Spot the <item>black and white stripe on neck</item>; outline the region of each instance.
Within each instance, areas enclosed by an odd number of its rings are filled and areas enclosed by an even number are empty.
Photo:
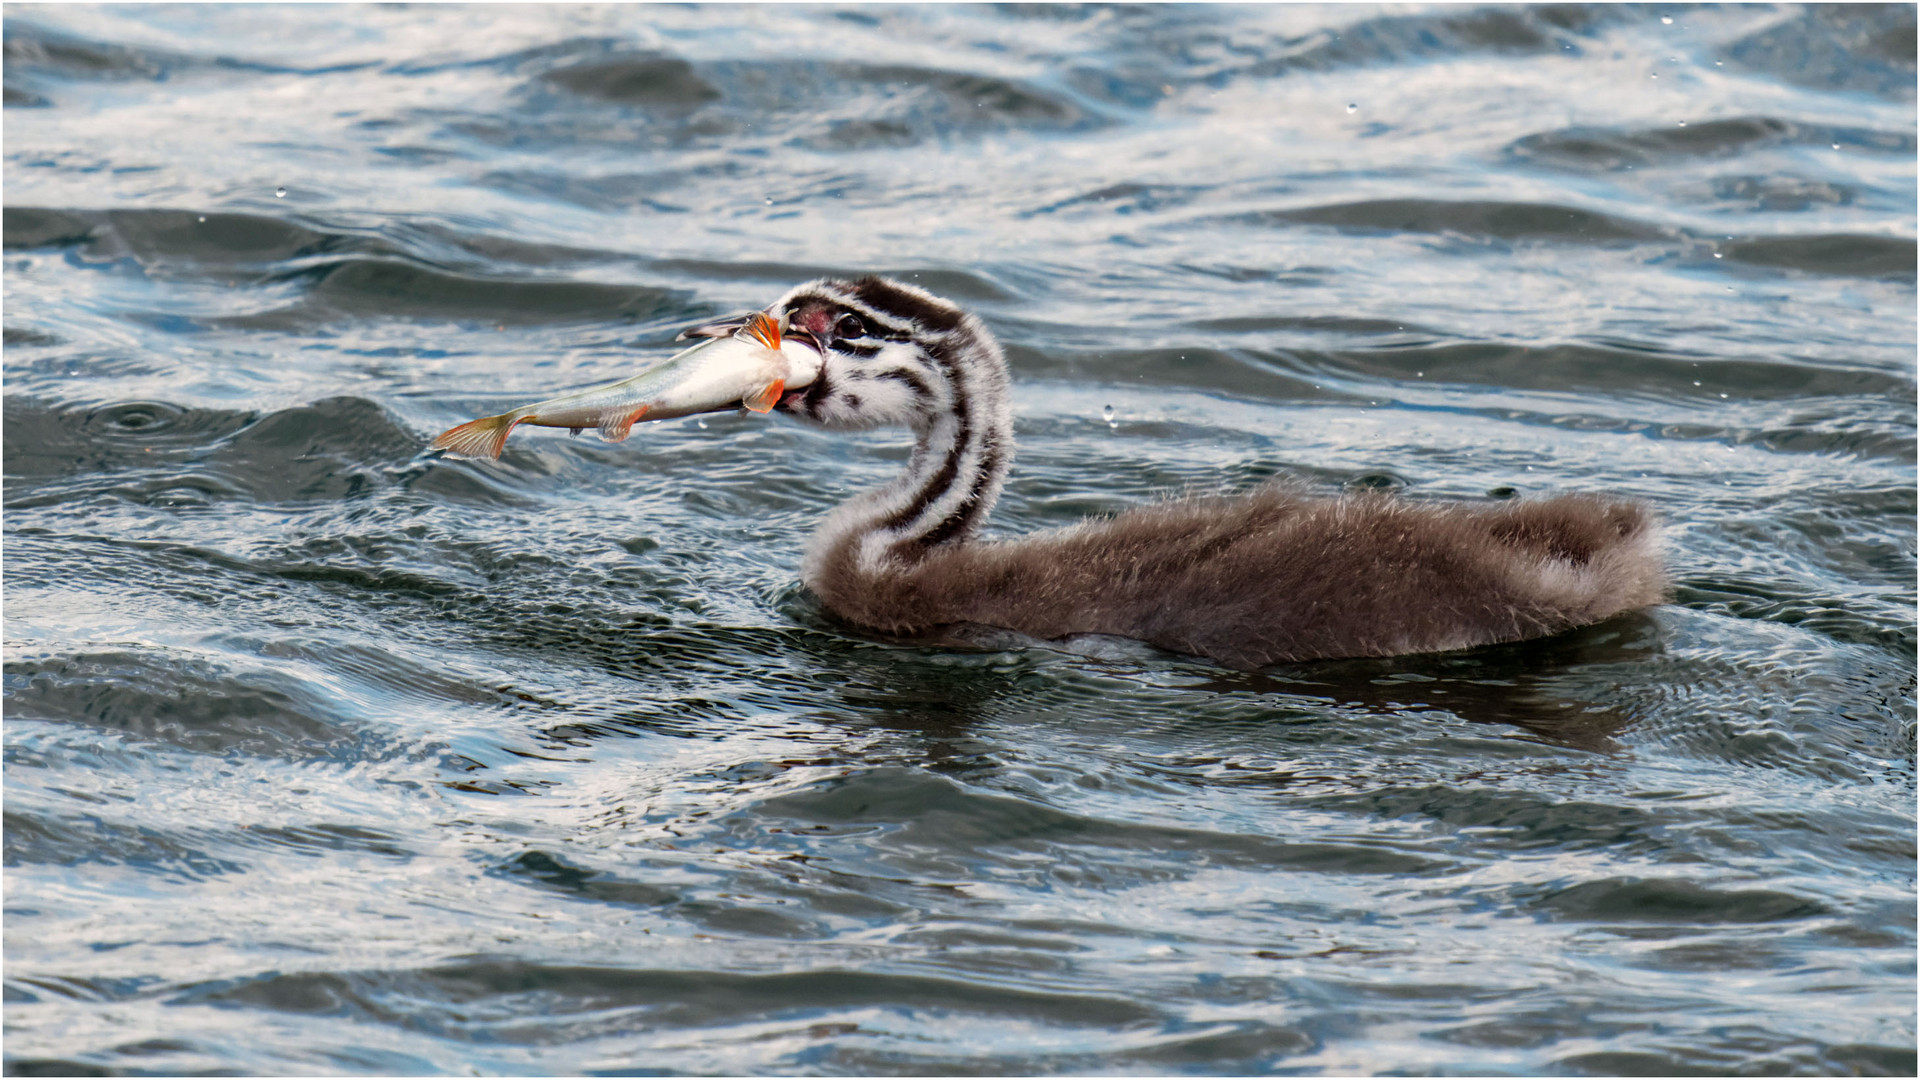
[[[932,546],[969,539],[984,525],[1010,469],[1013,448],[1008,381],[1002,351],[980,321],[920,290],[876,278],[853,282],[819,282],[798,289],[784,301],[789,311],[807,311],[810,304],[824,302],[860,316],[868,329],[858,340],[835,340],[831,349],[847,362],[825,365],[819,378],[793,403],[790,412],[832,427],[866,427],[889,420],[909,426],[917,441],[906,470],[890,483],[853,501],[830,517],[813,545],[819,550],[855,548],[855,559],[871,568],[888,561],[912,561]]]
[[[920,436],[908,474],[909,500],[879,526],[884,531],[912,543],[928,546],[971,535],[985,522],[1010,463],[1010,419],[1004,363],[991,339],[957,328],[928,343],[925,352],[946,390],[943,410]]]

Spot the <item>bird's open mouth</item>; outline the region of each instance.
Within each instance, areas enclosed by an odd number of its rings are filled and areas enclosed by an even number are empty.
[[[812,331],[790,326],[785,331],[785,339],[797,341],[810,347],[817,353],[824,357],[827,350],[825,346]]]

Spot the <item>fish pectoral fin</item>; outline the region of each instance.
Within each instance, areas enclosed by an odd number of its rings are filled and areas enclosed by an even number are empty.
[[[509,413],[474,420],[457,426],[442,433],[432,443],[432,449],[454,452],[468,457],[498,459],[513,427],[526,418]]]
[[[627,412],[612,415],[602,421],[598,426],[599,433],[606,441],[616,443],[624,441],[630,434],[632,425],[646,414],[648,406],[643,406]]]
[[[744,408],[759,413],[767,413],[778,402],[785,389],[785,379],[775,379],[762,389],[743,397],[741,403]]]
[[[781,348],[782,338],[782,328],[779,321],[762,311],[755,311],[750,314],[742,333],[766,348],[777,352]]]

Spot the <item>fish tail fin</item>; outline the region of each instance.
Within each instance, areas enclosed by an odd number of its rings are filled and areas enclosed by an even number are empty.
[[[524,418],[515,411],[505,414],[477,419],[457,426],[442,433],[432,443],[432,449],[449,451],[473,458],[498,459],[512,428]]]
[[[754,311],[749,316],[743,332],[767,348],[776,351],[782,347],[782,329],[779,321],[762,311]]]
[[[609,416],[598,425],[598,431],[605,441],[617,443],[624,441],[629,435],[633,424],[644,416],[649,408],[644,405],[632,411]]]

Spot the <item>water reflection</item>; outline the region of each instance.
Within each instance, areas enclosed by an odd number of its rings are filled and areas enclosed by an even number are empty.
[[[1317,700],[1336,707],[1405,715],[1435,711],[1478,723],[1515,726],[1551,744],[1600,753],[1617,751],[1615,738],[1635,722],[1635,705],[1620,699],[1614,679],[1631,675],[1663,650],[1660,624],[1656,614],[1633,613],[1603,623],[1538,641],[1488,647],[1457,654],[1403,658],[1349,660],[1219,676],[1195,684],[1195,688],[1222,693],[1276,694]]]

